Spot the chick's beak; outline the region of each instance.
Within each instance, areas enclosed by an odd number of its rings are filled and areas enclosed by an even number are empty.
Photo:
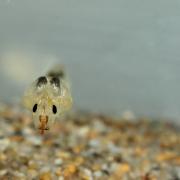
[[[44,134],[44,130],[48,130],[49,129],[47,125],[48,123],[48,116],[46,115],[40,115],[39,118],[40,123],[39,128],[41,134]]]

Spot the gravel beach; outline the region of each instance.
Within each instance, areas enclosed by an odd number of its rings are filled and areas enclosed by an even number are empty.
[[[116,119],[102,115],[80,112],[69,115],[63,120],[56,121],[53,127],[46,131],[44,135],[40,135],[39,131],[33,127],[31,117],[21,107],[15,106],[8,106],[1,103],[0,111],[0,180],[28,180],[32,179],[36,180],[72,180],[97,180],[139,180],[180,180],[180,128],[176,125],[160,120],[153,121],[147,118],[134,119],[133,121],[123,119],[123,118]]]

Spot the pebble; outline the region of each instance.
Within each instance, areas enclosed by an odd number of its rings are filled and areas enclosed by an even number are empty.
[[[42,137],[38,136],[34,136],[30,135],[32,136],[27,136],[26,139],[31,143],[36,146],[38,146],[42,145]]]
[[[57,179],[60,180],[64,180],[64,178],[65,177],[61,176]]]
[[[95,148],[96,147],[100,146],[101,144],[101,142],[97,139],[93,139],[89,141],[89,144],[90,146]]]
[[[84,136],[83,137],[87,135],[89,131],[89,127],[85,126],[83,127],[81,127],[81,128],[77,130],[77,134],[80,136]]]
[[[55,159],[54,164],[57,165],[61,165],[63,162],[63,160],[59,158],[57,159]]]
[[[32,179],[39,177],[38,176],[38,171],[34,169],[29,169],[27,172],[27,176]]]
[[[95,170],[94,175],[96,178],[100,178],[102,176],[102,172],[100,171],[96,171]]]
[[[47,172],[40,174],[39,180],[52,180],[52,177],[50,172]]]
[[[5,176],[3,175],[7,174],[8,170],[7,169],[4,169],[0,170],[0,176]]]
[[[111,142],[107,144],[107,146],[111,153],[115,154],[119,153],[123,152],[122,151],[120,147],[115,145]]]
[[[10,140],[6,138],[2,138],[1,140],[0,138],[0,151],[3,151],[7,149],[10,145]]]
[[[91,171],[89,169],[85,168],[83,168],[82,171],[83,175],[82,173],[81,178],[83,178],[89,180],[93,180],[93,176]]]

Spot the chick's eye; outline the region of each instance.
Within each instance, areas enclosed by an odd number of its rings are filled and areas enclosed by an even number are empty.
[[[52,107],[52,110],[55,115],[57,112],[57,108],[54,104]]]
[[[37,105],[36,103],[33,107],[33,109],[32,109],[34,113],[37,111]]]

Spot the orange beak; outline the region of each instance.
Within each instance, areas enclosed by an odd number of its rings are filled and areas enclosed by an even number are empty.
[[[48,120],[48,116],[42,115],[40,115],[39,118],[40,124],[39,128],[40,132],[40,134],[44,134],[44,131],[49,129],[47,126]]]

